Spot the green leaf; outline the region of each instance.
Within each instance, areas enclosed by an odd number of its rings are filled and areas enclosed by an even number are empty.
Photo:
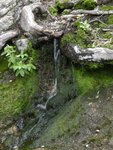
[[[10,69],[14,69],[13,70],[16,74],[16,76],[21,76],[23,77],[34,69],[36,69],[36,67],[32,64],[33,60],[33,58],[26,53],[26,51],[17,52],[14,46],[10,46],[8,45],[4,48],[4,52],[0,55],[5,55],[7,57],[8,61],[8,66]],[[32,49],[31,45],[30,46]]]

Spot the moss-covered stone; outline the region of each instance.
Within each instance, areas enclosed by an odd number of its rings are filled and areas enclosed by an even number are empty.
[[[113,10],[113,6],[111,5],[102,5],[100,8],[100,9],[105,11],[112,10]]]
[[[62,15],[66,15],[70,13],[72,11],[69,9],[65,9],[62,13]]]
[[[62,47],[70,43],[71,44],[79,45],[82,49],[83,48],[92,47],[91,37],[89,36],[89,32],[87,32],[82,29],[79,29],[75,32],[77,33],[74,33],[70,32],[64,35],[61,41],[61,45]]]
[[[73,43],[73,44],[76,43],[76,39],[75,34],[74,34],[70,32],[66,33],[68,34],[65,34],[61,40],[61,45],[62,47],[66,45],[66,44]]]
[[[36,71],[32,72],[31,74],[24,77],[25,78],[19,77],[15,77],[14,73],[10,70],[8,68],[8,64],[6,59],[1,56],[0,59],[0,94],[0,119],[3,119],[9,117],[13,117],[18,114],[22,113],[25,109],[31,102],[31,98],[36,91],[38,86],[38,76]],[[34,55],[34,52],[32,52],[33,54]],[[37,57],[36,56],[32,56],[35,57]],[[35,54],[36,55],[36,51]]]
[[[73,68],[73,74],[75,79],[75,83],[77,87],[78,91],[78,94],[83,93],[96,87],[102,86],[106,86],[110,84],[113,84],[112,75],[111,77],[111,72],[113,72],[112,66],[103,66],[105,67],[98,65],[100,64],[90,64],[89,68],[88,70],[88,65],[87,67],[86,65],[87,69],[81,68],[80,70],[80,66],[79,66],[75,68]],[[95,68],[96,66],[96,70]]]
[[[56,7],[50,7],[48,8],[50,13],[52,14],[50,15],[56,16],[58,11]]]
[[[69,2],[69,0],[56,0],[55,4],[51,7],[49,7],[49,10],[52,15],[55,16],[58,14],[56,13],[61,13],[66,9],[70,9],[74,6],[73,3]],[[67,12],[67,11],[66,10],[66,12]]]
[[[109,25],[113,25],[113,15],[109,15],[107,23]]]
[[[75,4],[74,8],[77,9],[84,9],[91,10],[95,8],[96,6],[96,1],[94,0],[82,0],[80,1],[76,4]]]

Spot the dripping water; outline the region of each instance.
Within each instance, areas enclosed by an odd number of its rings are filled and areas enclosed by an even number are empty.
[[[50,100],[57,95],[58,85],[58,80],[59,70],[60,56],[60,55],[59,40],[55,38],[54,41],[54,79],[52,89],[49,94],[48,98],[45,104],[44,105],[40,104],[37,105],[37,107],[45,110],[47,109],[47,105]]]

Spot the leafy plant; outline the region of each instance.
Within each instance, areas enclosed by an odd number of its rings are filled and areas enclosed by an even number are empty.
[[[34,70],[35,68],[36,70],[36,68],[33,63],[33,59],[31,56],[30,58],[26,51],[24,51],[24,50],[17,53],[16,48],[17,47],[7,45],[4,49],[4,52],[0,55],[5,55],[7,57],[8,61],[8,67],[13,70],[16,74],[16,76],[20,76],[19,75],[23,77],[27,74],[28,74]]]
[[[76,23],[78,29],[83,29],[85,31],[90,31],[91,29],[90,25],[86,19],[84,22],[82,21]]]

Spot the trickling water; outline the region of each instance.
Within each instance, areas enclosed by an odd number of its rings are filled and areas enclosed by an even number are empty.
[[[49,101],[50,100],[54,97],[56,96],[58,88],[58,80],[59,70],[60,56],[59,42],[58,39],[54,39],[54,69],[55,67],[54,72],[54,80],[52,88],[52,90],[51,90],[47,100],[45,104],[44,105],[40,104],[37,105],[37,107],[45,110],[47,109],[47,105]]]
[[[58,84],[58,80],[59,70],[59,65],[60,59],[59,61],[60,57],[60,52],[59,45],[58,41],[59,43],[58,39],[54,39],[54,66],[55,68],[54,72],[55,70],[54,79],[54,83],[51,91],[49,97],[49,99],[54,98],[52,97],[56,96],[58,87],[57,88]]]

